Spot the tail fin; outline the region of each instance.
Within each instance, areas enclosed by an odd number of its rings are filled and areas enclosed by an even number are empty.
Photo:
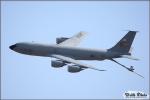
[[[129,31],[116,45],[109,49],[108,50],[121,53],[126,54],[131,54],[129,52],[133,41],[137,31]]]

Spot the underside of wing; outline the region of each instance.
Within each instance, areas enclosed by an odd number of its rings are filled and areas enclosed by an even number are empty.
[[[105,70],[101,70],[86,64],[84,64],[76,60],[69,57],[64,56],[60,55],[52,55],[50,56],[61,60],[64,61],[74,64],[82,68],[88,68],[100,71],[107,71]]]
[[[63,46],[77,46],[84,37],[85,37],[86,33],[84,32],[79,32],[79,33],[64,41],[58,44],[58,45]]]

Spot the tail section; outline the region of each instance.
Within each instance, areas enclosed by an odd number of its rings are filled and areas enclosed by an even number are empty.
[[[131,54],[129,52],[133,41],[136,34],[136,31],[129,31],[116,45],[109,49],[109,51],[117,52],[125,54]]]

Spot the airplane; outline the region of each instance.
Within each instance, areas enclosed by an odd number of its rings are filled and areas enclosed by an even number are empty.
[[[133,66],[129,67],[131,68],[125,66],[121,64],[115,60],[113,59],[120,58],[126,58],[134,60],[139,60],[139,59],[132,57],[131,54],[130,49],[135,36],[137,32],[138,31],[128,31],[128,32],[117,44],[112,47],[108,49],[103,50],[97,49],[85,48],[77,47],[77,46],[86,35],[86,33],[81,31],[77,34],[69,38],[67,37],[62,37],[56,38],[56,44],[45,44],[30,42],[32,43],[27,42],[23,42],[17,43],[13,45],[9,46],[10,49],[16,52],[23,54],[34,56],[51,57],[56,59],[58,60],[52,60],[51,62],[51,66],[55,68],[58,68],[68,65],[68,72],[73,73],[79,72],[88,68],[100,71],[105,71],[107,70],[99,69],[90,65],[85,64],[79,61],[80,60],[98,60],[96,61],[108,60],[112,61],[120,65],[128,70],[128,71],[133,72],[140,76],[144,78],[143,76],[135,72]]]

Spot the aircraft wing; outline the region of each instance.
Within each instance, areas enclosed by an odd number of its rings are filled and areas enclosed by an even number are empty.
[[[50,56],[61,60],[64,61],[71,63],[72,63],[79,66],[83,68],[88,68],[100,71],[107,71],[105,70],[101,70],[86,64],[84,64],[76,60],[69,57],[64,56],[60,55],[56,55],[54,54]]]
[[[79,32],[79,33],[64,41],[58,44],[58,45],[67,46],[77,46],[83,38],[84,36],[85,38],[86,33],[84,32]]]

